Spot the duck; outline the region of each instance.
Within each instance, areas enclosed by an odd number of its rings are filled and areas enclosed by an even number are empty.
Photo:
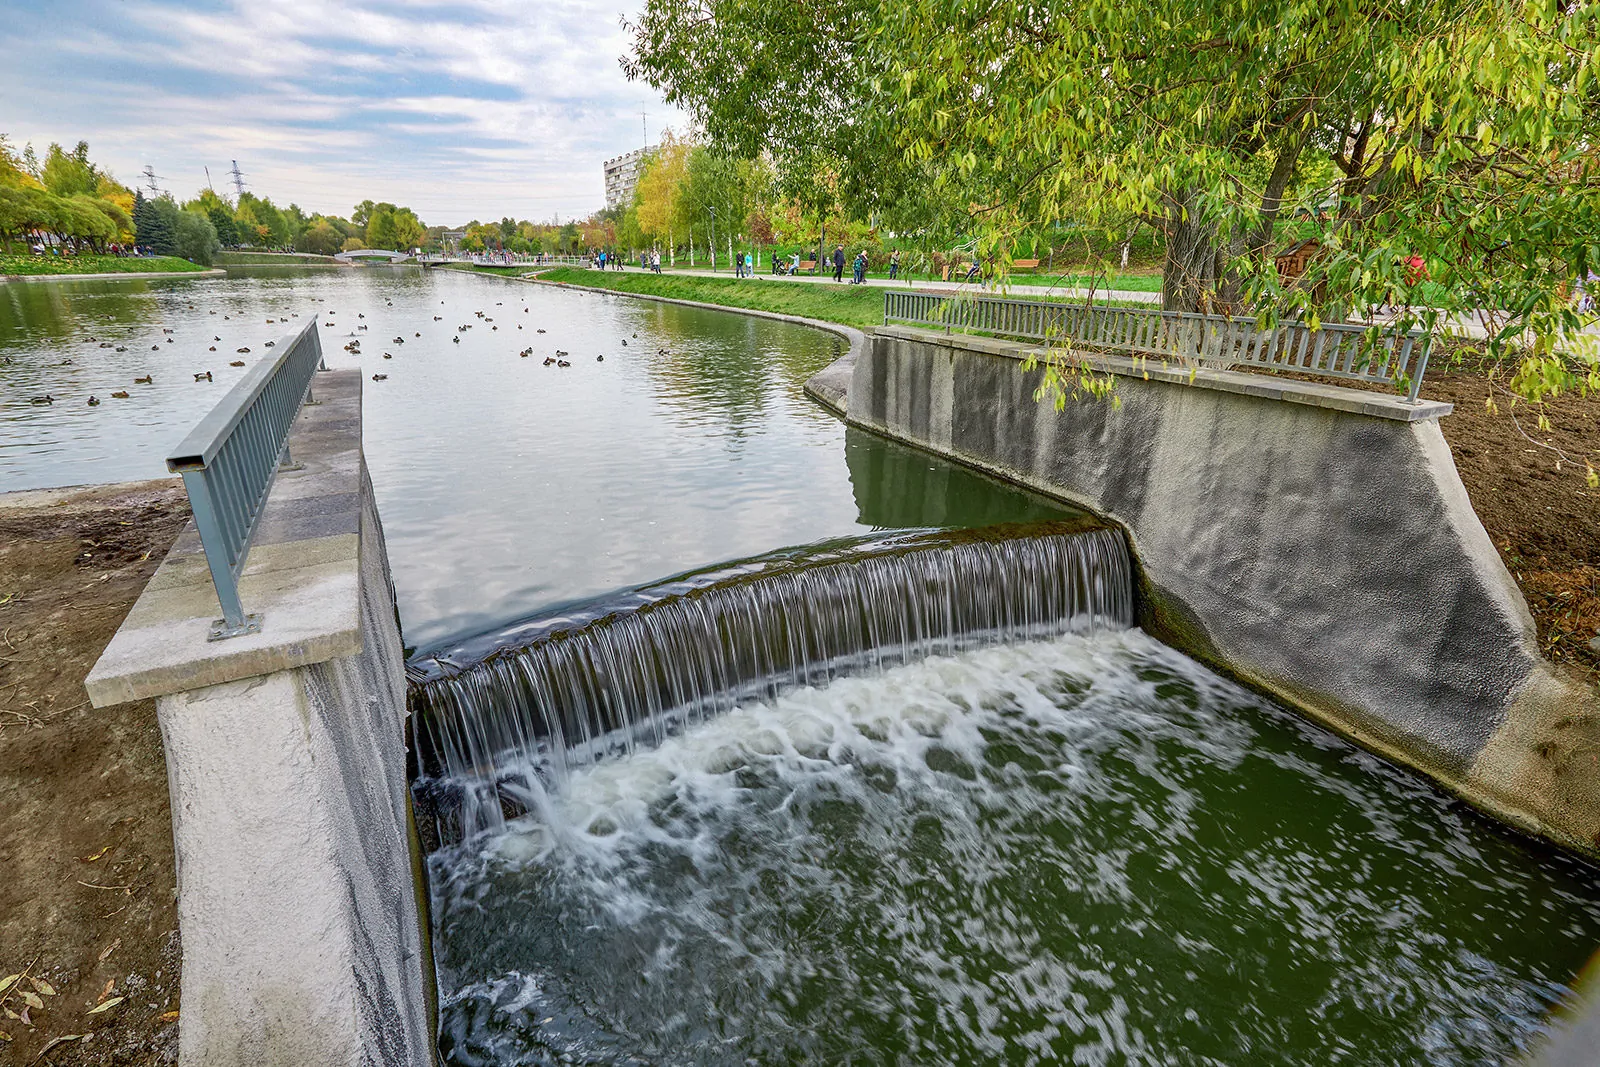
[[[62,362],[58,365],[65,366],[73,365],[73,359],[68,358],[61,361]]]
[[[621,342],[622,346],[626,347],[628,342],[627,343],[627,339],[623,339]]]
[[[210,309],[209,314],[214,315],[216,314],[215,310],[211,310]]]
[[[112,348],[115,346],[110,342],[101,342],[97,347],[104,348]]]
[[[88,398],[87,402],[88,406],[98,406],[101,402],[97,397],[91,394]]]
[[[116,352],[124,352],[127,350],[125,346],[116,346],[115,349]]]
[[[365,318],[364,313],[358,313],[358,319],[363,319]]]
[[[130,397],[130,393],[126,391],[115,391],[110,394],[111,398],[126,399]]]
[[[504,302],[496,302],[495,306],[502,306]]]
[[[213,375],[211,371],[194,373],[194,379],[196,382],[205,381],[209,382],[213,380]]]
[[[393,339],[393,343],[398,344],[404,344],[405,342],[404,337],[398,335]]]
[[[382,354],[382,358],[387,359],[392,359],[393,357],[391,353],[385,352]]]
[[[368,328],[366,324],[362,324],[357,327],[357,331],[366,331]]]
[[[415,332],[414,336],[418,338],[421,336],[420,331],[416,332]]]
[[[246,365],[245,361],[239,360],[231,361],[229,365],[235,367],[241,367]]]
[[[460,344],[460,336],[458,335],[452,338],[453,343]]]
[[[542,328],[537,328],[536,331],[539,334],[545,334],[546,330]]]
[[[155,345],[152,345],[152,351],[159,351],[160,349],[159,343]]]
[[[557,360],[557,367],[570,367],[570,362],[566,360]]]
[[[557,362],[554,357],[547,357],[543,362],[543,366],[549,366]]]
[[[264,343],[264,347],[270,348],[275,346],[275,341],[269,340]]]
[[[597,355],[596,360],[598,362],[603,362],[604,358],[603,354],[599,354],[601,355]]]
[[[518,324],[517,328],[520,332],[524,327],[520,324]]]
[[[136,377],[134,380],[134,384],[153,384],[153,374],[141,377]]]
[[[172,334],[174,331],[170,328],[162,328],[163,334]]]
[[[570,355],[570,353],[564,350],[557,349],[554,354],[559,357],[564,356]]]
[[[247,346],[236,349],[236,352],[241,353],[248,353],[251,351],[249,347]]]
[[[213,346],[209,346],[208,351],[213,352],[217,351],[216,345],[211,345]]]
[[[214,335],[213,340],[216,341],[220,341],[221,339],[219,335]]]
[[[46,405],[53,404],[54,400],[53,396],[47,394],[30,398],[30,403],[36,405]]]
[[[498,326],[493,326],[491,327],[492,331],[496,331],[498,330]]]
[[[265,320],[266,324],[273,324],[277,321],[270,318]]]
[[[442,321],[442,316],[435,315],[433,317],[433,321]]]
[[[383,381],[387,379],[387,374],[372,374],[372,381]]]

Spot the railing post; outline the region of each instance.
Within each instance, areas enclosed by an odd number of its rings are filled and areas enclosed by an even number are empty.
[[[220,553],[206,552],[207,562],[223,617],[212,624],[208,637],[212,641],[261,631],[260,615],[245,615],[238,592],[237,582],[231,568]],[[196,524],[203,544],[222,544],[225,537],[209,484],[207,471],[183,471],[183,478]]]

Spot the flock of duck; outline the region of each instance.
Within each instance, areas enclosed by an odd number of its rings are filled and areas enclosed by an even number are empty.
[[[459,345],[462,335],[479,324],[489,325],[492,332],[500,327],[486,310],[476,310],[473,315],[479,321],[459,325],[451,341]],[[569,350],[556,349],[553,354],[544,358],[543,365],[564,368],[572,366]],[[126,352],[128,346],[101,340],[91,334],[85,340],[119,352]],[[151,351],[161,351],[163,345],[174,343],[173,329],[162,327],[162,342],[151,346]],[[353,336],[342,348],[356,357],[361,354],[361,338]],[[59,399],[47,393],[31,397],[30,402],[36,405],[52,405]],[[215,377],[211,370],[193,372],[194,382],[213,382]],[[322,325],[329,330],[337,325],[333,318],[339,313],[328,308],[321,317],[327,319]],[[285,317],[265,319],[267,325],[287,324],[290,318],[301,317],[297,311]],[[133,378],[133,385],[150,385],[154,383],[153,374]],[[115,399],[128,399],[132,394],[126,390],[117,390],[108,395]],[[522,358],[530,358],[536,353],[531,345],[517,353]],[[89,394],[87,405],[93,407],[103,403],[97,395]],[[395,346],[406,344],[406,337],[397,334],[389,343]],[[229,362],[230,367],[238,368],[247,365],[244,359],[236,359]],[[386,381],[389,375],[385,373],[371,374],[372,381]],[[241,355],[250,354],[250,346],[239,346],[234,353]],[[357,325],[356,332],[366,332],[369,325],[363,322]],[[384,351],[381,358],[388,360],[395,358],[392,352]],[[658,349],[658,355],[670,355],[669,349]],[[597,354],[594,361],[604,362],[604,354]],[[271,348],[276,342],[268,340],[262,347]],[[545,328],[536,328],[534,332],[541,335],[546,333]],[[433,315],[433,322],[443,321],[443,316]],[[414,331],[413,339],[422,337],[421,331]],[[216,352],[218,347],[214,343],[207,351]],[[219,343],[223,338],[218,334],[212,340]],[[523,307],[523,314],[530,314],[530,307]],[[357,318],[365,320],[365,314],[357,312]],[[222,319],[230,320],[233,315],[223,314]],[[67,359],[60,365],[69,365],[74,361]],[[522,331],[525,325],[517,324],[516,329]],[[189,310],[195,310],[195,305],[189,304]],[[624,338],[622,345],[627,347],[628,341]],[[325,298],[312,297],[314,302]],[[386,301],[386,306],[392,306],[392,301]],[[115,317],[107,315],[109,321]]]

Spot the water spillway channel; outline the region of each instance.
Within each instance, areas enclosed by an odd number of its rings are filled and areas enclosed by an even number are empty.
[[[412,677],[418,812],[426,826],[444,1059],[451,1064],[1505,1064],[1530,1046],[1600,940],[1600,879],[1591,867],[1535,847],[1421,783],[1163,646],[1131,624],[1129,563],[1122,539],[1049,500],[841,425],[802,396],[800,385],[841,351],[835,336],[763,320],[439,272],[381,268],[353,271],[245,271],[223,278],[6,286],[0,303],[0,490],[159,476],[169,447],[286,325],[317,315],[330,365],[364,372],[364,449],[382,515]],[[558,347],[573,354],[570,368],[543,365]]]
[[[425,771],[417,789],[441,839],[455,840],[504,827],[503,812],[531,808],[546,787],[563,783],[570,767],[626,756],[754,699],[771,699],[794,687],[823,685],[854,670],[878,671],[924,657],[1133,623],[1133,593],[1128,555],[1118,531],[1077,525],[997,527],[959,533],[921,532],[808,546],[685,576],[574,612],[519,622],[468,645],[411,662],[418,751]],[[486,647],[489,654],[461,666]]]

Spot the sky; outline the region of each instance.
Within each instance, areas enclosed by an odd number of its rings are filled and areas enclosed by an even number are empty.
[[[688,122],[645,83],[629,83],[617,63],[629,41],[619,19],[640,9],[641,0],[0,0],[0,129],[17,149],[30,141],[41,156],[51,142],[89,141],[90,157],[131,187],[153,165],[161,187],[186,200],[211,181],[222,192],[235,159],[249,191],[307,211],[346,216],[365,198],[411,206],[430,225],[460,225],[471,219],[583,217],[604,206],[603,161]]]

